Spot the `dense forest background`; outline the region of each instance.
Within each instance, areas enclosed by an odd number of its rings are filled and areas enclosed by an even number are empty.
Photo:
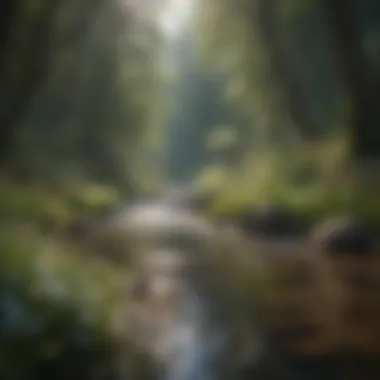
[[[114,370],[115,352],[120,352],[120,343],[105,320],[112,307],[105,306],[106,295],[86,303],[94,286],[100,293],[107,291],[108,287],[95,287],[99,282],[117,284],[123,268],[105,267],[70,252],[79,248],[67,245],[66,228],[77,218],[92,214],[96,210],[158,192],[170,185],[191,183],[215,190],[214,212],[234,211],[253,203],[275,201],[290,205],[314,219],[339,212],[358,213],[378,223],[380,216],[379,179],[380,133],[380,3],[375,0],[205,0],[196,2],[139,0],[7,0],[2,3],[0,19],[0,216],[2,239],[0,310],[1,333],[0,356],[2,379],[28,379],[58,372],[75,368],[75,379],[84,376],[94,365]],[[99,319],[89,320],[84,317],[89,307],[99,311]],[[79,331],[92,337],[97,330],[97,343],[78,337]],[[59,259],[51,260],[50,251],[61,252]],[[53,284],[66,287],[64,293],[54,290]],[[61,309],[51,306],[52,298]],[[41,277],[50,284],[41,284]]]

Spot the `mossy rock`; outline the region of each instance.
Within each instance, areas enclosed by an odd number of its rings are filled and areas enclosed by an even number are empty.
[[[345,215],[326,219],[322,221],[314,227],[310,234],[311,241],[317,246],[329,255],[335,255],[342,256],[353,255],[357,257],[365,257],[373,254],[376,252],[377,244],[377,238],[374,230],[370,225],[360,218],[348,215]]]

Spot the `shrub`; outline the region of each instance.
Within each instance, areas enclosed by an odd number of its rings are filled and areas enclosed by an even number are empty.
[[[5,380],[32,379],[116,379],[122,374],[133,373],[132,378],[137,378],[138,360],[146,360],[133,347],[127,338],[127,329],[122,290],[126,274],[108,265],[92,262],[82,257],[67,252],[56,242],[51,242],[29,231],[7,231],[3,228],[0,237],[0,377]]]

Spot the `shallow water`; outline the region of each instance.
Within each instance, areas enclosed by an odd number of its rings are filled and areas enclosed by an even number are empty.
[[[227,333],[218,317],[214,315],[211,304],[202,295],[198,296],[193,292],[188,291],[184,294],[182,306],[182,314],[181,323],[176,326],[172,326],[171,334],[182,338],[178,345],[178,350],[175,357],[164,376],[164,380],[217,380],[225,378],[228,371],[229,363],[226,356],[227,348]]]

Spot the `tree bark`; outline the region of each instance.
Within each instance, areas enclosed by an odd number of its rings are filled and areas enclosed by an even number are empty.
[[[269,62],[273,74],[280,88],[282,98],[292,119],[295,124],[302,139],[307,142],[312,141],[317,137],[318,129],[311,117],[308,111],[308,105],[302,92],[302,86],[294,75],[290,66],[284,46],[281,40],[282,31],[276,18],[276,12],[277,0],[258,0],[255,12],[261,33],[261,39],[268,54]]]
[[[380,158],[380,115],[378,81],[372,80],[362,52],[360,31],[358,27],[358,21],[355,15],[354,5],[352,0],[322,0],[331,32],[337,69],[341,75],[344,85],[349,95],[351,105],[348,122],[351,134],[352,142],[351,146],[353,158],[363,160]]]
[[[9,43],[12,33],[12,28],[17,10],[18,4],[16,0],[2,0],[0,3],[1,4],[0,21],[0,73],[4,72],[4,66],[6,63],[6,59]]]
[[[57,42],[58,46],[54,46],[56,16],[65,2],[62,0],[47,0],[44,9],[32,31],[29,43],[29,48],[24,57],[25,63],[23,69],[22,76],[16,83],[4,88],[5,92],[5,101],[0,114],[0,170],[6,166],[8,161],[10,152],[22,121],[28,112],[31,101],[44,83],[50,77],[53,55],[53,50],[57,50],[64,49],[74,43],[79,43],[82,41],[81,36],[86,35],[92,22],[92,18],[98,13],[102,0],[89,1],[89,7],[84,16],[77,25],[60,38]],[[6,71],[4,66],[4,70],[0,72],[0,78],[1,82],[6,83]],[[0,66],[7,58],[7,50],[3,49],[1,59]],[[8,29],[11,33],[12,24],[8,24]],[[7,39],[0,36],[4,41]],[[11,4],[13,0],[8,0]]]
[[[60,0],[50,0],[45,7],[31,34],[27,53],[25,57],[25,64],[22,77],[18,79],[16,83],[11,85],[9,80],[7,80],[7,71],[4,63],[8,57],[7,53],[9,48],[10,36],[9,36],[4,50],[1,63],[3,71],[0,74],[3,85],[4,97],[4,102],[0,116],[0,169],[7,163],[10,150],[19,125],[28,109],[28,106],[36,91],[45,78],[48,71],[50,60],[49,60],[55,15],[56,8]],[[8,31],[12,32],[14,18],[8,26]]]

